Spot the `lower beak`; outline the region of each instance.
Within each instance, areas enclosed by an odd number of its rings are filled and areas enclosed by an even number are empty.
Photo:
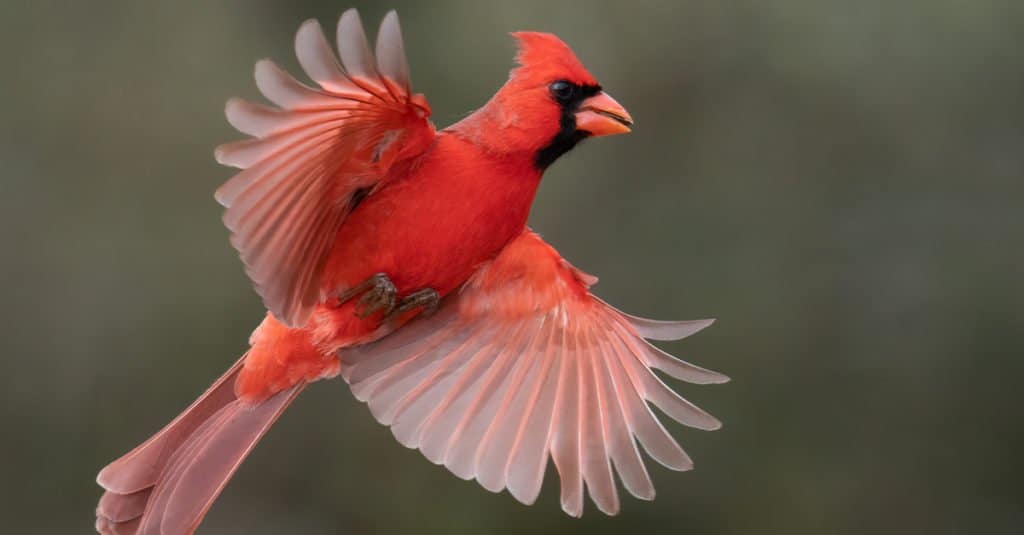
[[[605,92],[601,92],[584,100],[575,115],[577,130],[584,131],[593,136],[604,136],[630,132],[630,127],[633,123],[632,119],[626,110],[621,105]]]

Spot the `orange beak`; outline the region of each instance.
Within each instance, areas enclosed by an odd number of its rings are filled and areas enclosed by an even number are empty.
[[[596,137],[630,132],[630,127],[634,122],[628,113],[618,102],[605,92],[601,92],[584,100],[575,116],[577,130],[585,131]]]

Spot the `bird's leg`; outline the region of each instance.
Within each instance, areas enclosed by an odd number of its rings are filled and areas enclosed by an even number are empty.
[[[387,275],[383,273],[378,273],[351,288],[339,293],[337,297],[339,306],[360,294],[363,294],[355,307],[355,315],[360,318],[367,318],[380,310],[387,317],[395,310],[396,304],[397,290]]]
[[[437,311],[440,300],[440,296],[436,290],[429,288],[423,288],[412,293],[400,300],[397,305],[388,316],[388,319],[394,318],[417,308],[421,309],[421,317],[428,317],[432,315]]]

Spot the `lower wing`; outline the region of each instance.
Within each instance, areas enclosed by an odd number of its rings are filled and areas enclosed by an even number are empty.
[[[726,376],[674,358],[644,340],[679,340],[710,326],[713,320],[662,322],[624,314],[588,293],[596,279],[574,268],[528,229],[481,269],[431,317],[419,318],[378,342],[342,352],[343,374],[358,399],[367,402],[373,415],[407,447],[419,449],[431,462],[442,464],[462,479],[474,479],[494,493],[506,488],[517,500],[530,505],[538,497],[549,455],[561,476],[561,507],[572,516],[582,515],[584,482],[599,510],[615,515],[620,507],[612,467],[625,487],[636,498],[653,499],[655,491],[636,443],[661,464],[676,470],[692,469],[692,461],[655,416],[648,402],[681,424],[705,430],[719,429],[721,422],[673,392],[651,369],[658,369],[677,379],[697,384],[726,383]]]

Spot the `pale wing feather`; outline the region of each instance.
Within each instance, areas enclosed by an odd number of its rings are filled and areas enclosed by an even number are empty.
[[[493,492],[497,492],[506,487],[506,471],[511,448],[522,417],[523,409],[530,391],[540,382],[537,376],[543,363],[536,356],[538,339],[536,336],[521,354],[522,358],[517,363],[515,373],[510,377],[508,386],[498,409],[478,447],[476,463],[476,476],[481,485]]]
[[[562,328],[561,350],[564,352],[562,378],[556,403],[550,447],[552,459],[561,479],[560,503],[564,511],[575,518],[581,516],[583,505],[583,482],[580,464],[580,450],[579,446],[580,430],[580,388],[579,357],[576,351],[577,342],[575,333],[567,334]]]
[[[386,14],[382,21],[377,35],[376,50],[376,55],[381,74],[387,79],[392,80],[404,91],[409,91],[410,77],[399,20],[396,12],[392,10]]]
[[[357,10],[349,9],[341,15],[337,28],[337,44],[342,63],[347,73],[352,77],[361,77],[371,79],[378,78],[375,60],[367,41],[366,35]]]
[[[452,355],[465,341],[453,338],[442,341],[428,352],[411,361],[411,365],[402,370],[402,374],[389,377],[380,385],[368,403],[372,413],[383,423],[390,425],[394,423],[394,419],[401,407],[404,399],[426,387],[445,366]]]
[[[582,471],[589,495],[601,511],[609,515],[614,515],[618,513],[620,505],[612,473],[612,468],[608,451],[608,440],[604,428],[604,421],[607,410],[605,406],[606,401],[602,399],[598,373],[597,369],[604,365],[598,359],[602,356],[597,350],[593,325],[587,325],[582,331],[582,339],[586,350],[580,353],[581,371],[581,398],[582,406],[581,441],[580,445]]]
[[[438,405],[459,375],[457,373],[476,352],[480,348],[475,344],[470,342],[472,334],[458,340],[458,345],[445,357],[437,367],[415,387],[403,396],[400,406],[395,409],[392,430],[399,442],[407,447],[414,448],[418,447],[422,436],[422,431],[429,415]]]
[[[694,384],[722,384],[730,381],[729,377],[718,372],[712,371],[674,357],[657,347],[644,340],[638,340],[631,337],[628,344],[632,349],[634,354],[641,355],[648,366],[662,371],[674,378]]]
[[[668,432],[642,397],[642,386],[639,379],[634,378],[624,365],[618,355],[629,352],[616,338],[610,341],[611,354],[609,368],[613,370],[615,381],[619,388],[618,393],[623,406],[626,419],[641,445],[651,457],[668,468],[679,470],[692,470],[692,461]]]
[[[479,390],[476,397],[471,403],[466,414],[467,418],[462,421],[453,436],[451,446],[446,455],[445,466],[457,475],[466,479],[474,478],[479,475],[479,454],[487,432],[501,407],[502,401],[511,384],[518,381],[527,362],[518,358],[529,339],[523,337],[513,346],[506,346],[500,351]],[[494,492],[500,491],[501,487],[484,486]]]
[[[300,82],[269,59],[264,59],[256,62],[254,74],[257,87],[261,94],[268,100],[284,110],[316,111],[331,110],[343,105],[347,99],[342,95],[332,94],[314,89]]]
[[[467,411],[470,404],[476,396],[484,381],[484,377],[494,363],[493,359],[494,353],[493,347],[483,346],[476,348],[467,365],[461,370],[452,386],[443,399],[427,418],[424,423],[420,449],[428,459],[437,464],[443,464],[447,455],[451,440],[459,426],[460,420]],[[521,328],[511,334],[510,339],[517,340],[522,330]]]
[[[626,419],[623,412],[620,391],[614,380],[614,374],[610,366],[610,353],[605,343],[597,343],[600,363],[595,368],[599,377],[597,382],[600,390],[604,415],[604,431],[609,455],[624,486],[631,494],[639,498],[649,500],[653,499],[655,494],[653,484],[642,460],[634,438],[635,432]]]
[[[548,458],[548,449],[553,426],[557,394],[562,375],[562,366],[565,356],[559,347],[558,350],[548,358],[537,356],[547,365],[547,374],[542,377],[536,399],[526,411],[527,417],[522,423],[507,469],[508,487],[510,494],[523,503],[533,504],[539,495]],[[549,323],[540,336],[548,348],[554,348],[551,338],[554,332]]]
[[[295,44],[296,56],[304,72],[315,82],[326,91],[343,94],[348,93],[357,94],[361,91],[343,72],[326,38],[318,21],[311,19],[304,22],[296,33]]]
[[[632,352],[628,343],[628,335],[623,334],[621,325],[614,325],[615,335],[619,337],[622,347],[626,349],[626,353],[619,353],[618,358],[638,379],[638,389],[645,398],[678,422],[691,427],[706,430],[715,430],[721,427],[721,423],[714,417],[684,399],[672,390],[645,366],[640,356]]]

